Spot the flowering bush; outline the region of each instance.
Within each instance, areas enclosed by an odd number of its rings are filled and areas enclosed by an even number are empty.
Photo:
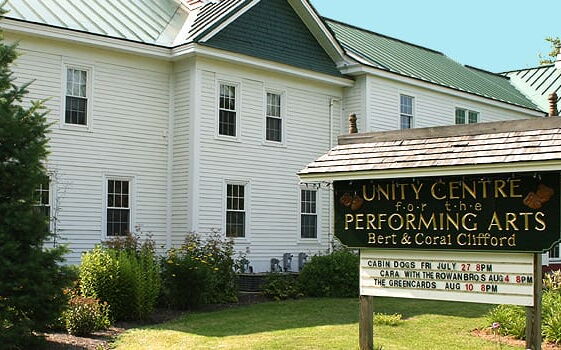
[[[164,301],[170,306],[183,309],[196,307],[205,304],[232,302],[237,300],[237,294],[236,277],[234,271],[233,242],[222,237],[216,230],[208,239],[204,241],[198,234],[189,234],[181,247],[170,249],[162,262],[163,294]]]
[[[68,307],[62,314],[61,320],[69,334],[76,335],[86,335],[96,331],[106,329],[110,326],[109,313],[109,306],[106,302],[100,303],[97,299],[75,296],[69,301]]]

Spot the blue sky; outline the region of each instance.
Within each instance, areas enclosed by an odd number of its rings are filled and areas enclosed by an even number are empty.
[[[561,12],[561,1],[555,0],[536,2],[517,0],[471,0],[467,1],[447,0],[389,0],[310,0],[321,15],[436,50],[440,51],[459,62],[495,72],[500,72],[539,65],[538,53],[547,54],[550,48],[544,39],[548,36],[561,36],[561,27],[558,19]]]

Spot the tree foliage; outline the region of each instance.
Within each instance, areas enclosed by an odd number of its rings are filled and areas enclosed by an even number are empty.
[[[539,56],[540,60],[540,64],[543,65],[552,64],[556,62],[557,56],[560,52],[561,44],[561,39],[558,37],[547,37],[545,40],[551,44],[551,51],[546,55],[548,56],[544,57],[540,54]]]
[[[42,330],[58,316],[64,301],[62,297],[62,289],[68,283],[69,271],[60,264],[63,260],[64,248],[47,249],[42,245],[49,237],[47,219],[34,207],[33,192],[47,175],[43,164],[47,156],[48,128],[45,111],[42,102],[32,102],[30,107],[24,106],[23,100],[27,92],[28,83],[17,87],[10,66],[17,57],[16,45],[6,45],[0,33],[0,344],[6,349],[27,349],[40,339],[33,336],[34,332]]]

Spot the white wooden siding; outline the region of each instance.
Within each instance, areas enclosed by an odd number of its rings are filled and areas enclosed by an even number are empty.
[[[247,253],[256,272],[269,270],[269,259],[274,258],[281,259],[284,252],[294,254],[293,269],[297,269],[297,253],[304,252],[311,254],[327,249],[329,192],[321,189],[318,198],[321,210],[319,217],[319,239],[311,242],[298,239],[300,235],[299,219],[300,211],[299,195],[300,191],[299,180],[296,174],[306,163],[325,152],[329,148],[330,128],[329,114],[332,98],[341,99],[342,89],[311,84],[301,80],[285,78],[235,66],[229,67],[210,61],[200,63],[202,83],[200,114],[202,122],[200,128],[201,145],[200,156],[200,198],[193,198],[199,209],[199,232],[206,233],[214,229],[224,229],[224,181],[247,181],[250,187],[249,201],[245,204],[249,220],[246,224],[248,239],[237,239],[236,249]],[[216,137],[217,84],[221,79],[239,83],[238,100],[240,107],[239,141],[231,141]],[[283,91],[286,99],[285,128],[286,146],[271,146],[264,143],[264,108],[266,88]],[[332,123],[335,135],[339,133],[341,122],[340,107],[336,102],[331,112],[336,120]]]
[[[480,122],[488,122],[506,120],[531,118],[531,115],[512,111],[492,104],[492,101],[488,104],[469,100],[461,97],[449,95],[373,76],[368,76],[367,85],[366,94],[368,110],[367,117],[367,131],[383,131],[399,129],[399,94],[414,96],[414,127],[428,127],[455,124],[455,107],[465,108],[479,112]]]
[[[367,113],[366,96],[367,92],[366,87],[366,76],[360,76],[356,78],[354,86],[349,88],[344,88],[343,107],[342,130],[343,134],[348,132],[348,118],[351,113],[355,113],[357,116],[357,126],[359,132],[364,132],[366,125],[366,117]]]
[[[169,112],[169,64],[161,62],[156,65],[151,60],[129,56],[125,57],[109,52],[43,40],[7,36],[9,40],[19,38],[21,54],[13,68],[18,84],[33,80],[27,100],[48,99],[46,105],[49,109],[48,120],[54,123],[51,129],[50,154],[47,165],[49,170],[56,173],[59,183],[54,185],[54,189],[60,197],[59,242],[68,244],[71,252],[68,256],[68,263],[79,263],[81,252],[91,249],[103,239],[102,231],[104,175],[133,176],[135,183],[134,198],[134,224],[139,224],[144,232],[152,234],[158,246],[166,244],[166,193],[167,141],[166,134]],[[87,102],[92,104],[92,125],[90,131],[77,131],[60,128],[60,117],[64,85],[62,80],[63,64],[68,60],[93,67],[93,97]],[[67,188],[66,193],[60,193],[63,187]]]
[[[190,231],[189,215],[190,211],[189,198],[189,183],[190,169],[189,165],[190,157],[190,132],[191,106],[192,66],[186,61],[174,63],[173,81],[174,83],[174,127],[172,131],[173,135],[173,164],[172,187],[172,244],[176,246],[183,242],[186,234]]]

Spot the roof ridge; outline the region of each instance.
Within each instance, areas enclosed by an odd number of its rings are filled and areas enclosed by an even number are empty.
[[[538,118],[519,120],[513,120],[461,125],[451,125],[389,131],[382,131],[342,135],[338,137],[338,144],[342,145],[362,143],[370,143],[392,141],[422,139],[429,139],[466,136],[507,133],[538,130],[557,129],[561,129],[561,117],[543,117]]]
[[[510,80],[510,77],[500,74],[502,73],[497,73],[489,71],[484,69],[469,65],[465,64],[464,66],[467,68],[482,72],[483,73],[484,73],[498,77],[508,80]]]
[[[543,65],[540,65],[532,67],[519,69],[504,71],[496,74],[504,74],[517,72],[531,70],[533,69],[548,68],[556,65],[554,64],[547,64]]]
[[[320,16],[323,20],[344,25],[348,27],[356,29],[372,34],[386,38],[395,41],[421,49],[441,55],[446,56],[444,53],[430,48],[413,43],[387,35],[354,25],[350,24],[324,16]]]

